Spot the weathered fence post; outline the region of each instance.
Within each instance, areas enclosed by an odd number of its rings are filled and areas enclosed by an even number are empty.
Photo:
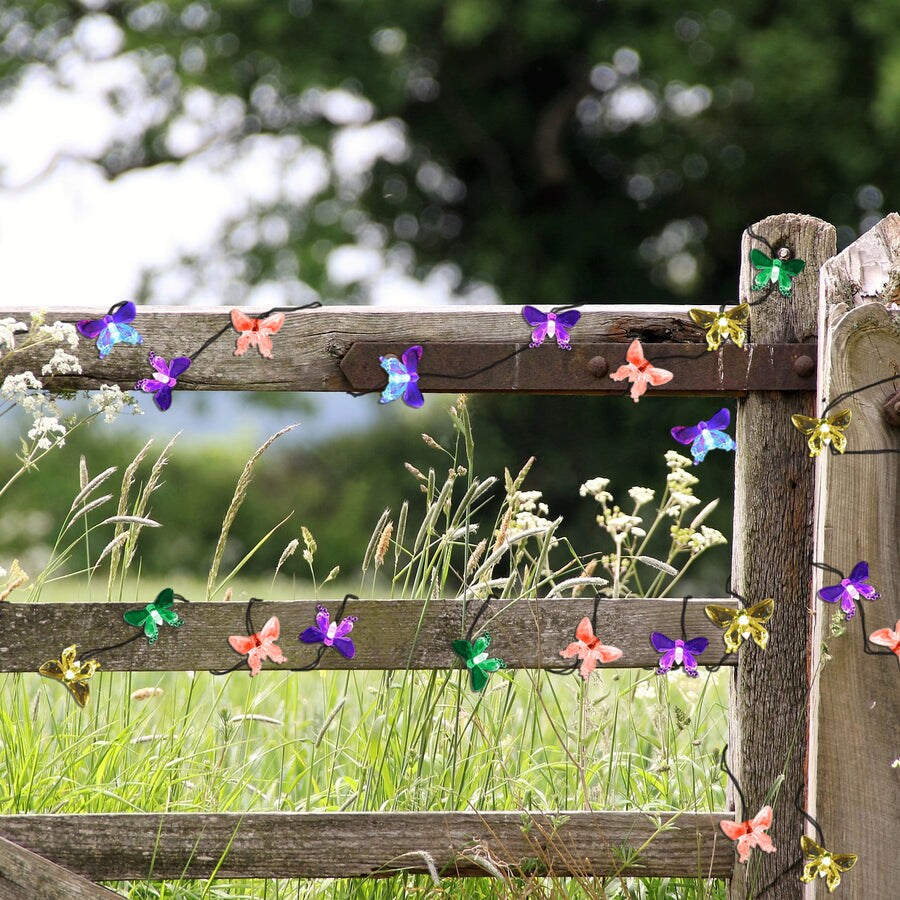
[[[843,898],[885,898],[898,896],[898,811],[900,807],[900,775],[891,765],[900,755],[900,673],[896,656],[864,654],[861,615],[845,623],[846,634],[833,638],[829,629],[834,608],[814,599],[814,671],[825,661],[811,695],[809,718],[810,810],[823,829],[829,851],[859,854],[858,864],[841,882]],[[840,394],[893,375],[900,376],[900,312],[887,311],[900,274],[900,216],[892,214],[823,267],[821,279],[821,326],[819,351],[820,395],[829,402]],[[830,455],[820,457],[817,491],[815,559],[847,572],[861,559],[869,563],[872,582],[883,598],[865,606],[866,633],[885,627],[894,629],[900,610],[900,455]],[[889,425],[883,411],[884,400],[900,386],[899,381],[870,389],[838,405],[852,409],[852,421],[847,431],[848,449],[900,448],[900,428]],[[807,889],[806,897],[825,896],[824,884],[819,879]],[[820,572],[814,575],[815,587],[838,580]],[[827,644],[827,660],[823,659],[822,644]]]
[[[807,611],[811,588],[809,560],[812,549],[814,466],[797,445],[798,433],[791,423],[792,413],[813,414],[814,395],[807,393],[753,393],[738,402],[736,428],[735,515],[732,571],[734,589],[753,603],[772,596],[777,604],[770,626],[772,637],[766,652],[751,644],[742,647],[732,686],[729,755],[747,800],[746,817],[755,815],[778,774],[786,772],[770,833],[779,852],[760,855],[755,887],[770,884],[793,857],[803,820],[791,803],[804,778],[804,747],[809,661],[809,622]],[[817,330],[818,275],[821,265],[835,253],[835,229],[830,225],[812,216],[788,214],[769,217],[751,227],[777,250],[786,247],[807,266],[794,282],[791,296],[783,297],[777,289],[751,311],[751,339],[753,343],[804,342],[814,338]],[[748,260],[751,247],[772,255],[765,245],[745,232],[742,244],[740,292],[741,301],[759,300],[762,292],[750,290],[755,271]],[[779,880],[767,893],[766,900],[797,900],[802,887],[794,873]],[[736,900],[745,900],[748,891],[747,866],[737,864],[730,894]]]

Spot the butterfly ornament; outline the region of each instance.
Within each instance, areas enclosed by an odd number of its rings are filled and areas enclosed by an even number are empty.
[[[148,357],[148,361],[157,373],[153,378],[139,380],[135,385],[136,389],[153,394],[153,398],[156,405],[162,412],[170,408],[172,400],[172,391],[176,387],[178,378],[191,366],[191,359],[187,357],[174,357],[169,364],[163,357],[151,352]]]
[[[708,310],[696,309],[690,309],[689,314],[692,320],[706,331],[706,339],[709,352],[718,350],[722,342],[732,341],[739,349],[743,347],[746,336],[744,329],[749,318],[750,307],[746,302],[727,310],[723,309],[716,313]]]
[[[507,666],[502,659],[489,657],[488,650],[491,643],[491,635],[486,632],[473,642],[466,640],[453,640],[452,645],[454,652],[464,660],[470,673],[472,689],[479,692],[483,690],[487,683],[489,674]]]
[[[418,364],[422,356],[423,350],[421,346],[416,345],[406,349],[399,359],[394,356],[381,356],[379,359],[381,367],[388,373],[388,384],[383,390],[379,402],[388,403],[400,398],[409,406],[413,408],[420,408],[425,402],[418,384],[419,377],[418,370]]]
[[[771,827],[773,812],[771,806],[765,805],[753,819],[742,822],[733,822],[729,820],[720,820],[720,827],[728,838],[735,841],[740,863],[747,863],[752,849],[755,847],[766,853],[776,853],[776,848],[771,838],[766,832]]]
[[[753,280],[753,290],[762,290],[768,285],[777,285],[782,296],[787,297],[791,296],[793,279],[798,277],[805,268],[805,261],[798,259],[789,259],[789,252],[785,249],[780,250],[774,259],[757,249],[751,249],[750,254],[751,265],[757,270]]]
[[[856,602],[862,598],[868,600],[877,600],[882,596],[874,587],[867,583],[869,575],[869,569],[866,561],[860,561],[854,567],[849,577],[843,578],[839,584],[824,587],[817,592],[820,599],[831,604],[840,601],[841,609],[848,621],[856,615]]]
[[[666,675],[672,668],[683,667],[686,674],[690,677],[698,677],[698,663],[696,657],[704,652],[708,644],[708,638],[700,637],[690,640],[677,639],[673,640],[660,632],[652,632],[650,638],[651,643],[656,651],[663,654],[656,671],[658,675]]]
[[[845,409],[839,411],[830,417],[814,418],[796,414],[791,417],[792,424],[807,437],[811,458],[819,456],[827,446],[831,445],[837,453],[843,454],[847,445],[847,439],[844,430],[849,426],[851,419],[851,410]]]
[[[832,893],[841,884],[841,874],[852,869],[858,860],[858,856],[852,853],[844,854],[834,854],[807,836],[803,834],[800,839],[801,843],[801,848],[805,858],[804,869],[800,877],[801,882],[810,883],[817,877],[825,878],[828,891]]]
[[[352,639],[348,637],[358,617],[354,616],[346,617],[339,622],[330,622],[330,614],[325,606],[317,606],[318,612],[316,618],[316,625],[306,629],[299,635],[299,640],[305,643],[321,643],[327,647],[333,647],[341,653],[346,659],[352,659],[355,654],[355,647]]]
[[[76,658],[77,646],[72,644],[61,652],[59,660],[50,660],[42,664],[38,670],[41,675],[61,682],[70,693],[79,707],[85,707],[89,699],[90,692],[88,681],[101,666],[100,662],[94,659],[88,660],[82,663]]]
[[[523,307],[522,314],[526,322],[533,328],[531,342],[529,346],[533,348],[541,346],[545,339],[556,339],[557,345],[560,349],[571,350],[569,331],[580,320],[581,314],[578,310],[572,309],[561,311],[557,309],[547,313],[543,313],[535,307],[527,305]]]
[[[174,591],[170,588],[166,588],[158,594],[155,600],[148,604],[142,609],[126,611],[123,615],[125,621],[134,627],[143,628],[149,644],[153,645],[158,639],[160,626],[164,624],[177,628],[182,626],[184,622],[173,609],[175,598]]]
[[[886,647],[900,659],[900,620],[898,620],[894,629],[887,628],[879,629],[874,632],[869,636],[869,640],[874,643]]]
[[[694,466],[700,464],[711,450],[718,449],[729,451],[737,449],[735,442],[724,430],[730,424],[730,411],[726,408],[722,408],[709,421],[700,421],[694,426],[676,426],[671,429],[672,437],[678,442],[686,445],[691,443],[691,451],[694,461]]]
[[[143,343],[143,338],[134,327],[127,324],[136,318],[136,305],[130,301],[116,304],[112,306],[107,314],[100,319],[94,320],[81,320],[76,323],[76,327],[80,334],[89,339],[96,339],[99,356],[102,360],[108,355],[116,344],[137,345]]]
[[[591,621],[588,617],[584,617],[576,628],[576,641],[569,644],[560,654],[563,658],[571,658],[576,657],[582,661],[579,672],[586,682],[598,663],[608,663],[620,658],[623,654],[622,650],[613,646],[603,644],[595,634]]]
[[[704,609],[706,615],[717,626],[725,629],[724,640],[727,653],[736,653],[745,640],[751,640],[765,651],[769,637],[769,633],[765,626],[773,614],[775,605],[773,599],[767,598],[751,606],[734,609],[715,604],[707,605]]]
[[[238,334],[234,356],[243,356],[250,347],[256,347],[263,358],[272,359],[272,338],[278,332],[284,323],[286,315],[282,312],[278,312],[263,318],[251,317],[234,308],[231,312],[231,319],[233,327]]]
[[[280,630],[280,624],[277,616],[271,616],[258,633],[254,633],[249,636],[233,635],[228,638],[228,643],[237,653],[247,656],[247,661],[251,671],[251,677],[258,675],[261,670],[261,664],[264,660],[268,659],[275,663],[282,663],[287,661],[281,650],[275,642],[279,638]]]
[[[640,340],[634,339],[626,352],[627,364],[620,366],[616,372],[610,374],[610,378],[616,381],[629,380],[632,384],[630,395],[634,402],[639,402],[639,398],[644,394],[649,386],[657,386],[670,382],[674,376],[672,372],[652,365],[645,357]]]

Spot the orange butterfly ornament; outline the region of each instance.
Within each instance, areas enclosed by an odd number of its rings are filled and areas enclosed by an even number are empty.
[[[617,371],[610,374],[610,378],[617,381],[629,380],[632,384],[630,395],[634,402],[638,402],[649,386],[657,386],[667,383],[672,380],[674,376],[672,372],[652,365],[645,357],[643,349],[639,339],[634,339],[626,353],[627,364],[619,367]]]
[[[576,628],[576,641],[569,644],[564,650],[560,651],[560,656],[567,658],[577,657],[583,661],[579,671],[581,675],[586,681],[596,666],[597,662],[606,663],[616,660],[623,655],[623,651],[617,647],[603,644],[594,633],[589,617],[584,617]]]
[[[281,312],[275,313],[264,318],[260,318],[248,316],[234,308],[231,312],[232,325],[239,334],[234,355],[239,356],[244,355],[250,347],[257,347],[261,356],[272,359],[272,342],[271,337],[279,331],[285,320],[285,315]]]

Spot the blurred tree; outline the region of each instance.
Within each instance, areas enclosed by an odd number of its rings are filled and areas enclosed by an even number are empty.
[[[277,179],[269,202],[226,227],[221,244],[240,263],[237,280],[298,283],[329,299],[369,300],[372,253],[387,267],[443,282],[477,300],[477,285],[488,284],[507,302],[733,302],[735,295],[738,238],[744,225],[772,212],[811,212],[837,224],[842,246],[897,204],[900,176],[894,160],[900,117],[900,4],[882,1],[797,3],[697,0],[686,7],[643,0],[491,0],[125,0],[45,0],[38,2],[0,0],[0,103],[40,66],[66,88],[75,57],[115,57],[133,66],[142,88],[110,90],[128,125],[94,157],[110,179],[142,167],[201,158],[221,167],[267,146]],[[607,400],[577,407],[560,398],[478,399],[485,472],[538,454],[554,508],[569,516],[577,482],[608,467],[581,462],[600,453],[638,482],[667,437],[654,402],[624,409]],[[710,415],[708,402],[667,410],[674,424]],[[711,493],[728,492],[729,463],[723,462]],[[338,457],[325,449],[313,467],[353,456],[346,441]],[[377,487],[370,495],[369,517],[387,502]],[[304,160],[328,167],[321,182]]]

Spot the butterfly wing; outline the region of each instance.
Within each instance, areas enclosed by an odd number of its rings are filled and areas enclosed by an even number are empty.
[[[150,613],[146,607],[139,609],[126,611],[123,615],[124,620],[130,625],[137,627],[143,627],[146,620],[151,618]]]
[[[675,642],[664,634],[657,632],[652,632],[650,638],[651,643],[657,652],[663,652],[675,649]]]
[[[76,328],[81,335],[89,339],[96,339],[107,327],[107,318],[105,317],[95,320],[79,320],[76,324]]]
[[[803,270],[805,266],[805,261],[797,259],[782,261],[778,271],[778,283],[780,292],[784,296],[790,296],[792,289],[792,282]]]
[[[173,378],[177,378],[185,372],[191,366],[191,358],[181,356],[173,358],[173,359],[169,367],[169,375]]]
[[[699,655],[703,653],[709,644],[707,637],[698,637],[693,639],[686,641],[684,646],[686,650],[695,655]]]
[[[827,418],[826,420],[831,427],[842,429],[848,427],[852,418],[852,410],[846,409],[837,412],[834,416]]]
[[[491,637],[489,633],[484,633],[473,642],[473,656],[477,656],[487,651],[491,643]]]
[[[819,420],[795,413],[791,418],[793,425],[805,435],[810,435],[814,433],[819,426]]]
[[[730,413],[728,408],[722,408],[711,417],[707,422],[707,428],[712,431],[726,429],[730,423]]]
[[[725,451],[731,451],[736,449],[736,444],[733,438],[725,432],[721,430],[709,430],[705,433],[709,435],[708,441],[709,445],[709,449],[721,449]]]
[[[660,368],[651,365],[645,372],[645,376],[651,385],[658,386],[670,382],[674,376],[671,371]]]
[[[407,373],[414,374],[418,372],[418,365],[423,353],[423,348],[417,344],[408,348],[401,356],[401,360],[406,369]]]
[[[406,385],[403,394],[403,399],[406,404],[412,408],[421,408],[424,403],[424,398],[419,387],[417,382],[410,380]]]
[[[804,269],[806,264],[804,260],[794,258],[782,262],[781,265],[782,270],[792,277],[797,277]]]
[[[641,343],[638,339],[634,339],[626,351],[626,358],[627,362],[639,368],[647,363]]]
[[[255,318],[249,316],[236,309],[232,309],[230,314],[233,327],[239,332],[253,331]]]
[[[705,329],[715,325],[717,322],[720,314],[712,311],[695,308],[688,310],[690,317],[694,323]]]
[[[719,824],[721,829],[730,840],[737,840],[745,833],[743,822],[734,822],[730,820],[721,820]]]
[[[590,618],[586,616],[578,623],[575,634],[577,640],[583,642],[588,645],[596,638]]]
[[[623,653],[621,649],[611,645],[606,645],[600,642],[595,649],[598,658],[601,663],[606,663],[611,662],[622,657]]]
[[[533,329],[532,334],[531,347],[536,347],[541,345],[546,337],[548,326],[548,314],[544,313],[532,306],[524,306],[522,312],[523,316],[526,321]]]
[[[137,312],[135,304],[131,300],[121,304],[115,311],[111,313],[111,321],[116,325],[121,326],[134,320]]]
[[[734,622],[740,611],[715,604],[705,606],[704,611],[708,618],[716,625],[721,628],[727,628]]]
[[[573,327],[581,319],[581,313],[579,310],[572,309],[561,312],[557,314],[557,320],[558,328],[560,324],[567,329]]]
[[[671,433],[673,438],[680,443],[685,445],[690,444],[700,435],[700,428],[696,426],[677,426],[672,428]]]
[[[753,285],[754,289],[761,289],[771,280],[773,273],[774,265],[774,261],[761,251],[753,248],[750,252],[750,257],[751,263],[758,271],[754,277]]]
[[[156,405],[161,411],[165,411],[170,408],[172,400],[172,390],[170,386],[166,385],[163,385],[155,390],[153,398]]]
[[[869,568],[866,561],[859,561],[854,567],[851,572],[849,577],[852,582],[856,583],[866,581],[869,576]]]
[[[845,592],[844,588],[842,584],[835,585],[824,587],[817,592],[819,597],[824,601],[830,603],[834,603],[841,599]]]
[[[256,642],[253,636],[232,635],[228,637],[228,643],[236,652],[242,655],[248,655],[256,646]]]
[[[775,603],[773,598],[767,598],[751,606],[747,610],[747,614],[761,622],[767,622],[774,613]]]
[[[452,643],[452,648],[454,652],[464,660],[472,659],[476,654],[471,643],[466,640],[454,640]]]
[[[409,381],[408,371],[401,361],[395,357],[387,357],[381,356],[380,361],[381,367],[387,372],[388,382],[382,393],[379,403],[386,403],[396,400],[402,396]]]
[[[488,658],[482,662],[472,666],[470,669],[472,686],[475,691],[482,691],[487,683],[489,674],[505,667],[505,662],[497,658]]]
[[[894,629],[887,628],[879,629],[874,632],[869,636],[869,640],[874,643],[887,647],[900,658],[900,621],[898,621]]]
[[[336,636],[333,641],[333,645],[346,659],[352,659],[355,655],[355,647],[352,639],[345,637],[340,637]]]
[[[283,325],[285,321],[285,313],[279,312],[271,315],[261,320],[259,327],[260,331],[268,335],[275,335]]]
[[[305,643],[316,643],[323,642],[326,634],[316,627],[309,627],[302,632],[299,637],[299,640]]]

